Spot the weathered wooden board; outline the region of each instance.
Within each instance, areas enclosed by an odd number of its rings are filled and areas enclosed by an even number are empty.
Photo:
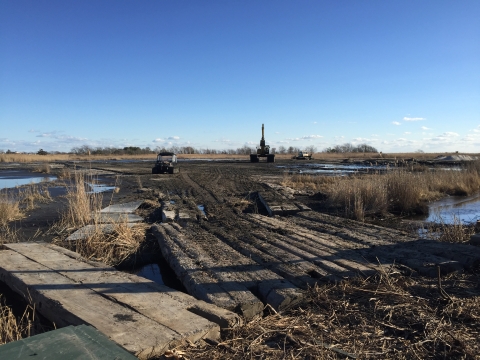
[[[143,202],[143,200],[138,200],[140,201],[136,201],[127,203],[117,204],[111,205],[101,210],[102,213],[133,213]]]
[[[192,253],[186,252],[177,244],[176,236],[167,233],[168,224],[152,225],[152,230],[158,241],[163,255],[174,271],[189,293],[197,298],[214,304],[226,309],[238,312],[243,316],[248,319],[258,315],[262,312],[263,304],[244,286],[233,281],[226,282],[222,282],[218,280],[206,269],[201,264]]]
[[[143,218],[135,214],[127,213],[114,212],[110,213],[100,212],[101,213],[92,214],[92,219],[97,223],[131,223],[142,222]]]
[[[34,243],[7,244],[8,250],[0,251],[0,278],[14,290],[25,296],[31,296],[39,312],[61,327],[69,325],[90,324],[126,349],[140,357],[144,357],[151,353],[160,354],[168,347],[186,339],[193,341],[206,337],[215,338],[219,336],[219,326],[207,320],[203,314],[211,313],[210,319],[218,319],[226,323],[239,323],[234,317],[223,316],[228,313],[224,310],[216,312],[207,306],[198,306],[198,300],[185,301],[187,295],[175,296],[176,291],[130,274],[124,274],[108,267],[102,268],[79,261],[67,255],[69,251],[57,252],[52,245],[46,246]],[[188,308],[201,308],[195,311]]]
[[[108,224],[87,225],[79,229],[66,238],[66,241],[71,241],[84,240],[98,232],[102,232],[104,234],[110,234],[114,232],[115,228],[115,224],[108,223]],[[133,227],[137,224],[133,223],[127,223],[126,226]]]

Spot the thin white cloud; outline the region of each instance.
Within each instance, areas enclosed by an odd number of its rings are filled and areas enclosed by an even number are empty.
[[[316,124],[317,124],[317,121],[314,121],[311,123]]]
[[[56,138],[57,135],[55,135],[59,132],[55,131],[50,131],[52,132],[45,132],[41,134],[37,135],[36,136],[36,137],[51,138]]]
[[[421,129],[427,131],[425,130],[430,130],[432,129],[425,126],[422,126]]]
[[[478,126],[472,130],[474,131],[472,132],[480,133],[480,125]]]
[[[307,135],[309,136],[304,136],[301,138],[302,140],[313,139],[318,139],[324,137],[320,135]]]
[[[232,142],[231,140],[227,139],[217,139],[219,140],[214,140],[214,142],[222,143],[224,144],[228,144]]]
[[[407,135],[412,133],[410,132],[404,132],[404,134],[408,134]]]
[[[393,124],[398,126],[402,124],[401,123],[396,121],[392,121],[392,125]]]
[[[166,141],[165,140],[161,138],[157,138],[152,141],[152,142],[157,143],[162,142]]]
[[[421,121],[426,120],[425,118],[417,117],[404,117],[403,120],[406,121]]]
[[[181,138],[178,136],[172,136],[168,137],[168,140],[178,140]]]

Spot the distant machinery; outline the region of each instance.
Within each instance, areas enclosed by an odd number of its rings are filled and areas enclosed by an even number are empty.
[[[157,159],[155,165],[152,169],[152,174],[174,174],[179,173],[179,168],[174,166],[177,162],[177,158],[175,153],[171,152],[162,152],[157,155]]]
[[[269,145],[265,145],[264,132],[264,124],[262,124],[262,137],[260,141],[260,146],[261,147],[257,148],[256,154],[250,154],[250,161],[253,162],[259,162],[259,158],[262,157],[266,157],[267,162],[274,162],[275,160],[275,154],[270,154],[270,147]]]

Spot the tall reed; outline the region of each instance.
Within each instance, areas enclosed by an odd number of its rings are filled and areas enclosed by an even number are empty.
[[[444,170],[414,169],[403,168],[391,170],[384,174],[380,173],[359,175],[344,177],[332,177],[304,175],[285,176],[282,182],[283,186],[288,186],[298,189],[308,189],[322,192],[326,194],[330,205],[344,212],[347,217],[362,220],[368,215],[385,213],[386,211],[403,214],[414,213],[423,213],[427,211],[426,206],[427,201],[436,200],[446,195],[468,195],[480,191],[480,166],[475,163],[463,169]]]
[[[34,321],[34,312],[32,307],[28,306],[21,317],[17,319],[17,318],[13,313],[11,308],[5,305],[0,293],[0,345],[8,343],[13,341],[17,341],[25,337],[29,337],[31,335],[32,325],[32,321]]]
[[[23,215],[20,209],[20,203],[19,199],[12,194],[5,191],[0,191],[0,226],[6,226],[10,222],[21,218]]]
[[[68,205],[66,210],[62,216],[62,222],[64,226],[77,228],[89,224],[92,218],[92,213],[100,210],[102,203],[102,193],[92,193],[89,191],[90,186],[87,182],[83,173],[79,172],[75,172],[73,179],[71,184],[67,186],[67,194],[66,196]],[[89,179],[89,183],[95,183],[94,179]]]

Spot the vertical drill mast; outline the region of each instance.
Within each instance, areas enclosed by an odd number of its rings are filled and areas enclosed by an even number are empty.
[[[260,146],[262,150],[262,154],[264,151],[265,146],[264,131],[264,124],[262,124],[262,137],[260,141]]]

